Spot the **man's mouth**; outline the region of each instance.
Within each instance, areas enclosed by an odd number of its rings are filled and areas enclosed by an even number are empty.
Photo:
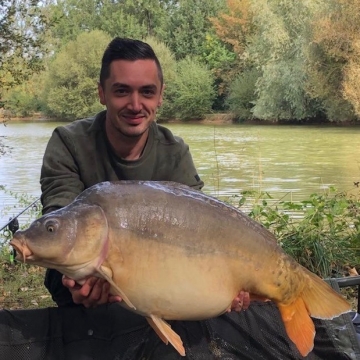
[[[126,121],[128,124],[133,125],[138,125],[144,121],[142,120],[146,117],[142,114],[138,114],[136,115],[130,114],[127,114],[123,115],[123,117]]]

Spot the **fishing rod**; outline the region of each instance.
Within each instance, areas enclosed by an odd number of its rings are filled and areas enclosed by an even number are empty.
[[[31,207],[35,205],[40,199],[40,197],[39,197],[14,217],[9,219],[9,220],[4,226],[0,228],[0,232],[12,223],[15,225],[13,226],[17,229],[14,231],[10,230],[13,234],[19,227],[17,219],[18,217]]]

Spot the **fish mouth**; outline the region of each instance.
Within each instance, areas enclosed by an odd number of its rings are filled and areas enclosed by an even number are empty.
[[[30,260],[32,257],[33,253],[26,244],[23,243],[23,241],[13,238],[10,242],[10,244],[14,249],[16,252],[16,259],[18,260],[22,260],[25,264],[26,260]]]

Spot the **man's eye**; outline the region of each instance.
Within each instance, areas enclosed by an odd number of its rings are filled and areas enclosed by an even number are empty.
[[[155,91],[153,90],[143,90],[143,92],[142,92],[144,96],[149,97],[153,96],[155,95]]]
[[[125,89],[116,89],[115,92],[115,94],[119,95],[123,95],[128,93],[129,92]]]

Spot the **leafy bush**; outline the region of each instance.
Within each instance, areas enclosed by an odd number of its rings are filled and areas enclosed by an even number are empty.
[[[169,83],[166,90],[168,95],[168,100],[170,103],[176,118],[183,120],[189,120],[202,119],[211,111],[211,107],[215,96],[215,92],[213,86],[214,81],[211,71],[207,69],[205,65],[192,58],[188,57],[177,62],[177,67],[176,76],[173,82]]]
[[[160,62],[162,68],[163,74],[164,79],[165,89],[163,96],[163,102],[162,106],[158,109],[157,114],[157,120],[164,120],[171,119],[175,117],[174,110],[171,98],[171,89],[176,77],[176,60],[174,55],[168,47],[164,43],[159,41],[153,37],[147,37],[144,41],[150,45],[153,49],[157,56]]]
[[[48,79],[47,79],[43,96],[49,110],[49,115],[69,120],[73,120],[94,115],[104,107],[99,103],[97,92],[97,82],[99,77],[100,67],[100,61],[106,46],[110,41],[110,36],[101,31],[97,30],[87,33],[81,33],[75,41],[71,41],[64,46],[55,57],[53,61],[49,66]]]
[[[44,72],[37,74],[32,76],[28,81],[13,87],[7,91],[4,92],[4,109],[10,112],[11,116],[23,116],[21,117],[31,116],[35,113],[39,112],[43,110],[43,105],[41,101],[41,89],[44,83]]]
[[[30,96],[25,90],[21,89],[17,89],[10,92],[8,96],[5,96],[5,109],[10,110],[12,115],[17,116],[26,117],[24,116],[29,116],[36,112],[40,110],[40,105],[36,98]]]
[[[234,81],[230,84],[229,94],[227,98],[227,105],[232,113],[234,114],[236,120],[240,122],[251,119],[253,117],[252,110],[254,103],[256,99],[256,86],[255,88],[256,82],[260,75],[259,71],[255,69],[245,71],[237,76]]]

